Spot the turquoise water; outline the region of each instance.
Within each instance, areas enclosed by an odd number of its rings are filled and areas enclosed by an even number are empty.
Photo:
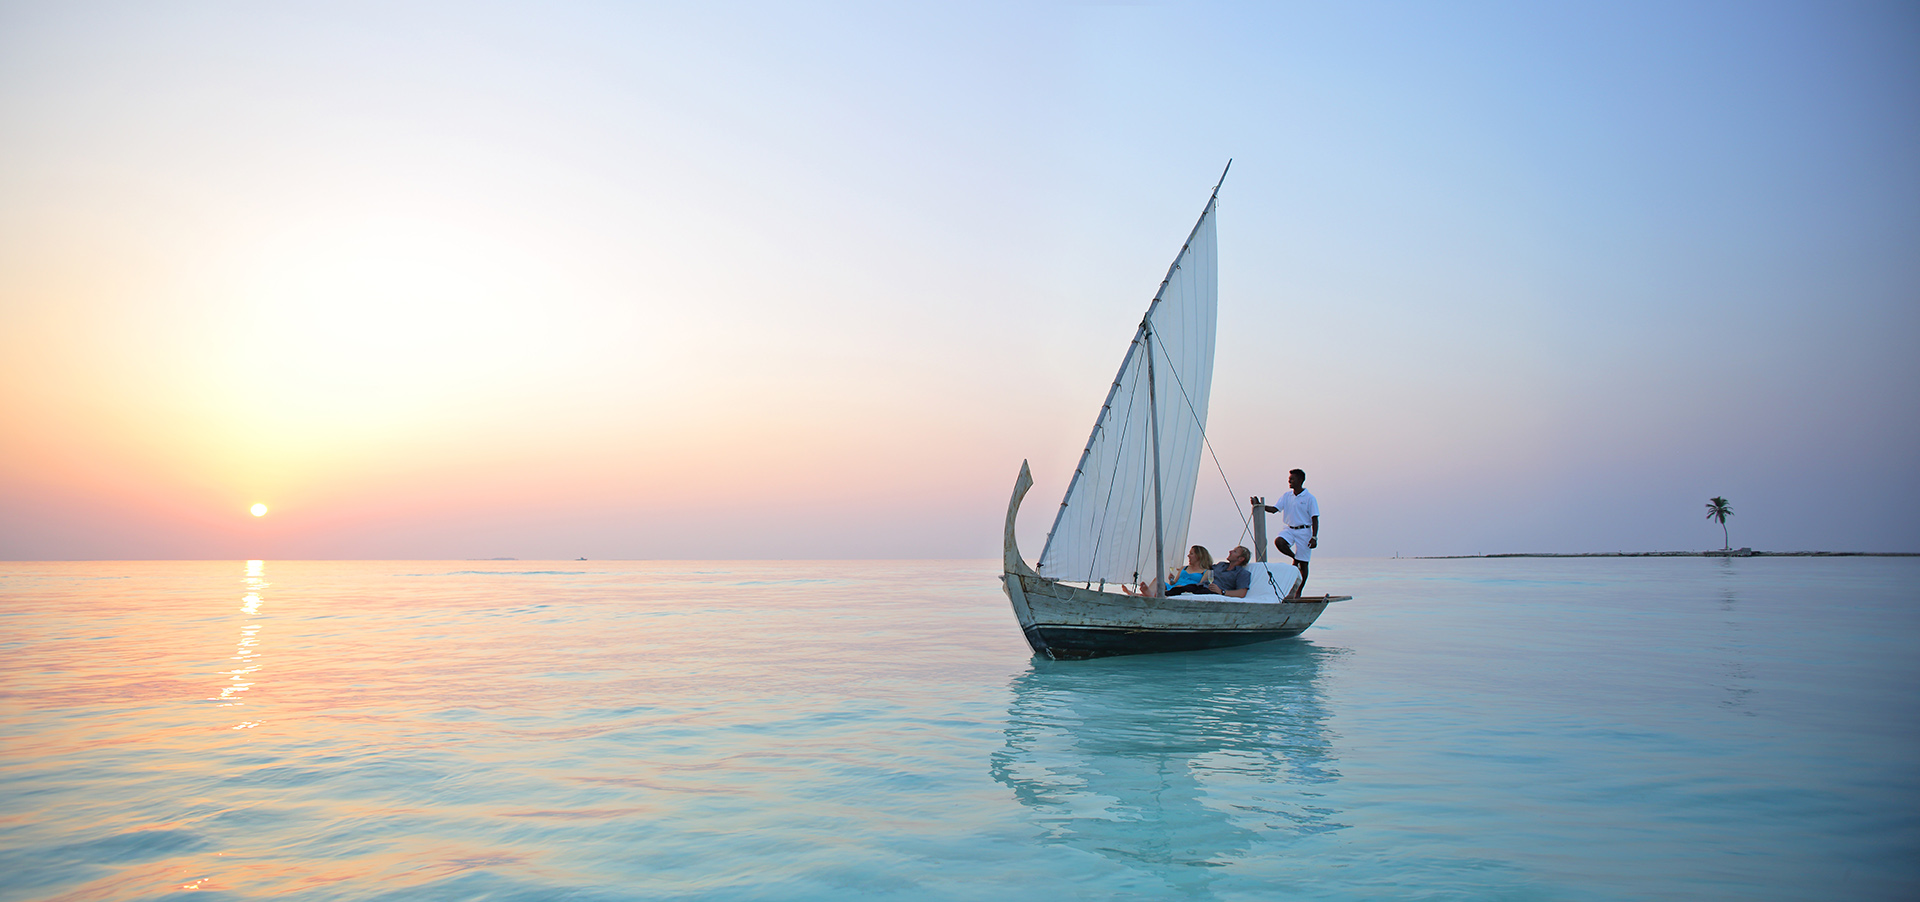
[[[1920,559],[1317,560],[1313,588],[1351,594],[1300,639],[1238,649],[1069,663],[1031,660],[989,563],[260,562],[0,564],[0,875],[0,899],[255,898],[293,893],[304,899],[1349,899],[1908,899],[1920,894]]]

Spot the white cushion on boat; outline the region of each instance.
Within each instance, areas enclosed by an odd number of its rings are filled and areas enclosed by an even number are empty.
[[[1289,563],[1261,563],[1255,562],[1247,564],[1252,578],[1248,595],[1242,600],[1249,602],[1279,603],[1282,597],[1291,587],[1299,572]]]

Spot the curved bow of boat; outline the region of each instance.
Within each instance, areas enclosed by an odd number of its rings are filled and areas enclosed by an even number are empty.
[[[1005,522],[1003,547],[1005,572],[1012,574],[1039,575],[1025,564],[1017,545],[1016,524],[1017,516],[1024,497],[1033,484],[1028,463],[1024,459],[1010,499]]]
[[[1038,630],[1022,584],[1022,576],[1038,578],[1038,574],[1026,565],[1018,548],[1016,534],[1017,515],[1024,496],[1033,484],[1028,463],[1024,459],[1010,499],[1005,524],[1003,543],[1003,584],[1025,637],[1034,653],[1051,656],[1046,643]]]

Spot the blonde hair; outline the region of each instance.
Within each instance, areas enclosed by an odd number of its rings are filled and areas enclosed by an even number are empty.
[[[1197,557],[1203,569],[1211,569],[1215,563],[1209,551],[1203,546],[1196,545],[1191,547],[1190,552]]]

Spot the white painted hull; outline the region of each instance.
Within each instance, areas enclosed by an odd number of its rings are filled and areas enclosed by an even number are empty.
[[[1147,599],[1084,589],[1034,576],[1008,574],[1005,578],[1009,599],[1020,596],[1014,606],[1024,633],[1034,652],[1051,658],[1066,659],[1230,647],[1298,636],[1319,617],[1329,603],[1346,599],[1342,597],[1310,598],[1281,602],[1247,602],[1223,597],[1185,596]]]

